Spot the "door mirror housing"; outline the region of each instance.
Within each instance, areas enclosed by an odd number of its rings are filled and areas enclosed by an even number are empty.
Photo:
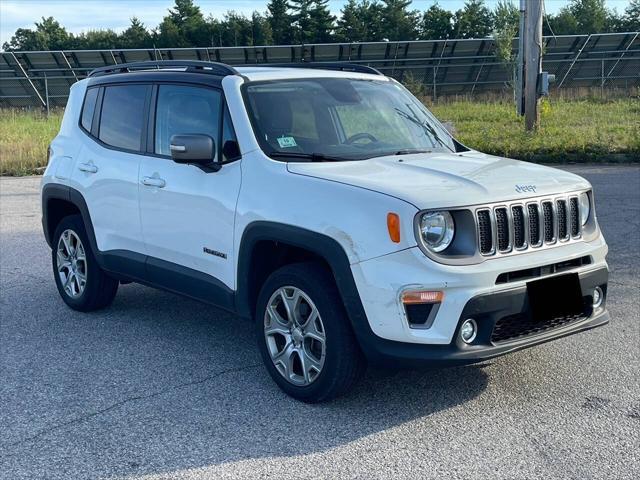
[[[205,168],[211,171],[220,170],[214,161],[216,149],[215,148],[215,142],[210,136],[203,134],[180,134],[171,136],[170,145],[171,157],[176,163],[183,164],[192,164],[204,169]]]

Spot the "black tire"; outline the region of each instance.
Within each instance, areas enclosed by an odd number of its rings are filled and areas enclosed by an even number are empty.
[[[117,292],[119,282],[105,273],[99,266],[90,245],[81,215],[71,215],[62,219],[55,231],[52,244],[52,263],[55,282],[60,295],[65,303],[74,310],[85,312],[101,309],[111,304]],[[84,268],[86,268],[86,282],[83,291],[76,297],[72,297],[65,289],[57,267],[57,255],[59,242],[62,235],[67,229],[76,234],[82,243],[84,249],[86,261]]]
[[[257,303],[255,323],[259,348],[267,370],[273,379],[283,391],[292,397],[307,403],[316,403],[330,400],[346,393],[365,371],[366,363],[353,332],[341,298],[332,275],[325,267],[317,263],[310,262],[286,265],[270,275],[261,289]],[[314,303],[320,315],[325,335],[325,351],[324,364],[319,374],[309,385],[300,386],[292,383],[277,369],[271,357],[265,334],[265,320],[267,305],[273,294],[281,288],[290,286],[302,290]]]

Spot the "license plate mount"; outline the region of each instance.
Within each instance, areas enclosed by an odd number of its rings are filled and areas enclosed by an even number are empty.
[[[579,277],[578,273],[574,273],[533,281],[527,283],[527,290],[530,308],[533,320],[542,322],[554,319],[560,317],[572,316],[584,313],[584,305]]]

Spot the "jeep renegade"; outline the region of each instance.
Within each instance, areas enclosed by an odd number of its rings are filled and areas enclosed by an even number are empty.
[[[254,321],[259,348],[270,376],[287,394],[309,403],[327,400],[347,391],[368,365],[403,366],[471,364],[608,323],[606,245],[597,224],[591,185],[583,178],[557,169],[483,154],[458,143],[429,111],[398,82],[367,66],[343,64],[256,65],[236,68],[214,62],[168,61],[115,65],[96,69],[72,87],[59,133],[53,141],[42,185],[43,229],[51,250],[55,282],[63,301],[74,310],[91,311],[111,304],[120,283],[137,282],[205,301]]]

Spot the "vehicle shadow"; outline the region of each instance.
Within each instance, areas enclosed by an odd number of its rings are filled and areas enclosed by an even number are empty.
[[[21,405],[8,413],[7,435],[0,444],[0,456],[10,472],[37,476],[35,469],[44,464],[52,477],[57,472],[77,478],[154,474],[167,475],[184,470],[212,466],[254,458],[287,457],[323,452],[465,403],[480,394],[487,386],[487,375],[477,366],[430,371],[369,371],[363,380],[346,396],[326,404],[308,405],[289,398],[274,385],[261,363],[250,322],[190,300],[137,285],[124,285],[110,309],[86,315],[70,311],[57,296],[52,282],[33,292],[41,310],[31,319],[33,332],[49,329],[46,334],[38,334],[19,340],[8,337],[7,349],[20,348],[18,359],[10,358],[7,373],[11,394],[5,400]],[[28,378],[17,373],[24,356],[30,356],[31,371]],[[27,287],[15,287],[4,295],[7,302],[26,293]],[[24,316],[19,312],[9,316],[7,324],[24,321]]]

